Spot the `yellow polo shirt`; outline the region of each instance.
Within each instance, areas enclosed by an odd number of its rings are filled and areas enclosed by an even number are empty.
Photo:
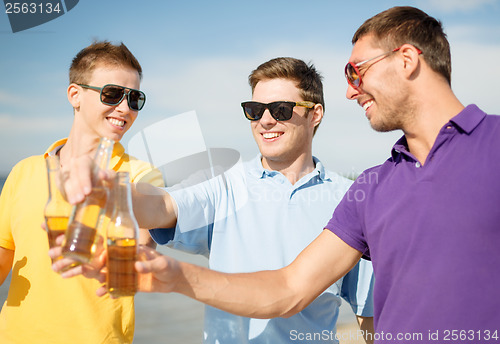
[[[33,156],[21,161],[13,168],[6,181],[0,196],[0,246],[15,251],[8,297],[2,308],[0,315],[0,343],[58,343],[65,344],[132,343],[134,328],[134,297],[124,297],[112,300],[108,295],[99,298],[94,294],[100,285],[98,281],[79,276],[65,280],[51,269],[51,261],[48,255],[48,244],[47,233],[40,227],[44,220],[43,210],[48,197],[48,187],[47,174],[44,160],[47,155],[65,143],[66,138],[53,144],[44,155]],[[157,186],[163,186],[163,180],[159,171],[153,169],[151,165],[125,154],[123,146],[117,142],[109,165],[114,171],[130,171],[131,182],[148,182]]]

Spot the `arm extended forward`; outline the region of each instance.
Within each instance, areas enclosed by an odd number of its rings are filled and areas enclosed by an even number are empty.
[[[135,263],[140,275],[139,290],[145,292],[177,292],[217,308],[237,315],[256,318],[287,317],[299,312],[312,302],[316,297],[333,283],[347,273],[357,262],[361,258],[361,253],[346,244],[334,234],[328,230],[324,230],[290,265],[278,270],[249,273],[223,273],[183,262],[178,261],[166,256],[159,256],[152,260]]]

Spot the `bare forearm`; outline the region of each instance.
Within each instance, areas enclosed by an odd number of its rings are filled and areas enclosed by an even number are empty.
[[[6,248],[0,247],[0,285],[2,285],[9,273],[12,267],[14,255],[14,251]]]
[[[226,274],[214,271],[184,263],[179,263],[179,272],[180,278],[173,291],[178,292],[220,309],[239,315],[253,318],[286,317],[298,313],[306,307],[329,286],[347,273],[360,259],[361,253],[346,244],[330,231],[326,230],[304,250],[299,255],[290,265],[278,270],[236,274]]]
[[[134,213],[140,227],[145,229],[158,228],[170,228],[175,227],[177,219],[175,203],[168,193],[164,189],[158,188],[146,183],[139,183],[132,186],[133,205]]]
[[[168,257],[162,257],[170,272],[168,278],[161,282],[157,279],[152,282],[157,284],[153,287],[154,291],[167,292],[176,292],[187,296],[209,305],[237,315],[256,318],[267,318],[290,315],[301,310],[298,293],[287,286],[284,270],[268,271],[263,271],[255,273],[228,274],[214,271],[203,267],[183,262],[176,261]]]
[[[178,286],[178,291],[209,305],[238,315],[256,318],[268,318],[287,315],[300,311],[300,297],[297,292],[287,286],[285,274],[286,270],[265,271],[249,274],[245,273],[239,274],[227,274],[211,271],[205,268],[195,267],[185,263],[180,263],[183,277]]]
[[[288,266],[278,270],[250,273],[228,274],[215,271],[187,263],[177,261],[170,257],[159,255],[152,257],[147,261],[137,263],[136,266],[140,274],[139,290],[145,292],[177,292],[222,310],[242,316],[258,318],[265,318],[281,316],[290,316],[302,310],[330,285],[336,281],[354,266],[361,256],[359,252],[349,247],[328,231],[324,231],[318,238],[301,253],[293,263]]]
[[[157,246],[155,242],[152,238],[149,233],[149,230],[141,228],[139,230],[139,245],[143,245],[154,249]]]

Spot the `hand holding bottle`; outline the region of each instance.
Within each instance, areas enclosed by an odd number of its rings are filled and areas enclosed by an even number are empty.
[[[109,164],[114,145],[114,141],[106,138],[102,138],[94,159],[95,165],[92,170],[91,177],[91,191],[82,202],[75,205],[68,226],[66,233],[66,239],[63,245],[62,252],[63,256],[74,259],[80,262],[85,263],[91,260],[95,247],[95,241],[97,232],[102,219],[108,195],[108,191],[103,182],[98,178],[99,171],[107,169]]]
[[[132,202],[130,185],[128,172],[117,172],[116,179],[108,203],[112,213],[107,229],[106,239],[107,263],[106,285],[110,294],[115,297],[124,296],[133,296],[137,290],[137,275],[134,265],[137,258],[137,246],[139,235],[139,228],[132,209]]]
[[[93,175],[97,165],[93,158],[88,155],[71,158],[67,164],[61,168],[59,176],[58,186],[65,199],[71,204],[75,205],[82,202],[88,195],[92,193],[92,186],[95,181],[102,181],[107,183],[112,182],[115,177],[115,172],[112,170],[108,170],[104,169],[100,170],[97,167],[96,176]]]
[[[178,261],[170,257],[163,255],[157,251],[145,245],[139,245],[137,249],[137,260],[134,264],[134,267],[137,272],[137,291],[144,292],[164,292],[168,291],[172,274],[173,267],[177,267]],[[66,270],[68,266],[75,261],[69,258],[64,258],[55,262],[52,267],[54,271],[59,272],[63,278],[70,278],[75,276],[82,275],[87,278],[95,279],[104,284],[104,285],[95,291],[98,296],[102,296],[110,292],[106,284],[107,268],[107,254],[106,250],[101,250],[100,254],[96,255],[89,263],[85,263],[73,268]],[[49,250],[49,256],[56,257],[60,255],[61,250],[61,246],[57,246]],[[57,245],[61,245],[63,241],[63,237],[59,237],[56,241]]]
[[[87,263],[83,264],[72,258],[62,257],[62,246],[65,239],[63,235],[60,236],[55,239],[55,246],[50,249],[48,253],[52,259],[59,258],[52,265],[52,269],[64,278],[70,278],[78,275],[82,275],[87,278],[92,278],[104,283],[106,277],[105,273],[106,259],[106,252],[104,248],[104,242],[102,237],[99,237],[96,244],[96,250],[91,260]]]

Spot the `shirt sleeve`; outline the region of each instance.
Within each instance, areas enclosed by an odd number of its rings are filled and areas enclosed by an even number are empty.
[[[356,315],[366,317],[373,317],[373,293],[374,279],[372,263],[362,258],[353,269],[345,275],[342,281],[341,296],[349,304]]]
[[[335,210],[332,217],[325,228],[329,230],[335,234],[348,245],[361,252],[366,259],[370,260],[369,249],[365,238],[363,221],[360,215],[361,207],[366,201],[367,190],[362,187],[367,185],[360,181],[361,175],[349,189]]]
[[[335,234],[348,245],[359,251],[369,260],[369,249],[365,239],[362,215],[367,193],[367,183],[363,182],[363,174],[352,184],[340,203],[336,208],[331,219],[327,224],[326,228]],[[355,267],[345,275],[342,281],[341,291],[341,295],[350,305],[356,315],[368,317],[373,317],[373,293],[374,279],[372,263],[368,260],[361,259]]]
[[[130,164],[131,182],[136,183],[147,183],[157,187],[163,187],[165,186],[163,177],[161,172],[156,168],[150,164],[136,159],[131,159]]]
[[[224,193],[223,177],[219,176],[192,186],[166,188],[166,190],[175,201],[177,208],[177,224],[175,228],[161,228],[149,230],[152,237],[158,244],[166,245],[172,248],[184,251],[189,253],[200,254],[208,257],[210,249],[214,221],[215,222],[216,211],[225,211],[227,202],[227,198]]]

